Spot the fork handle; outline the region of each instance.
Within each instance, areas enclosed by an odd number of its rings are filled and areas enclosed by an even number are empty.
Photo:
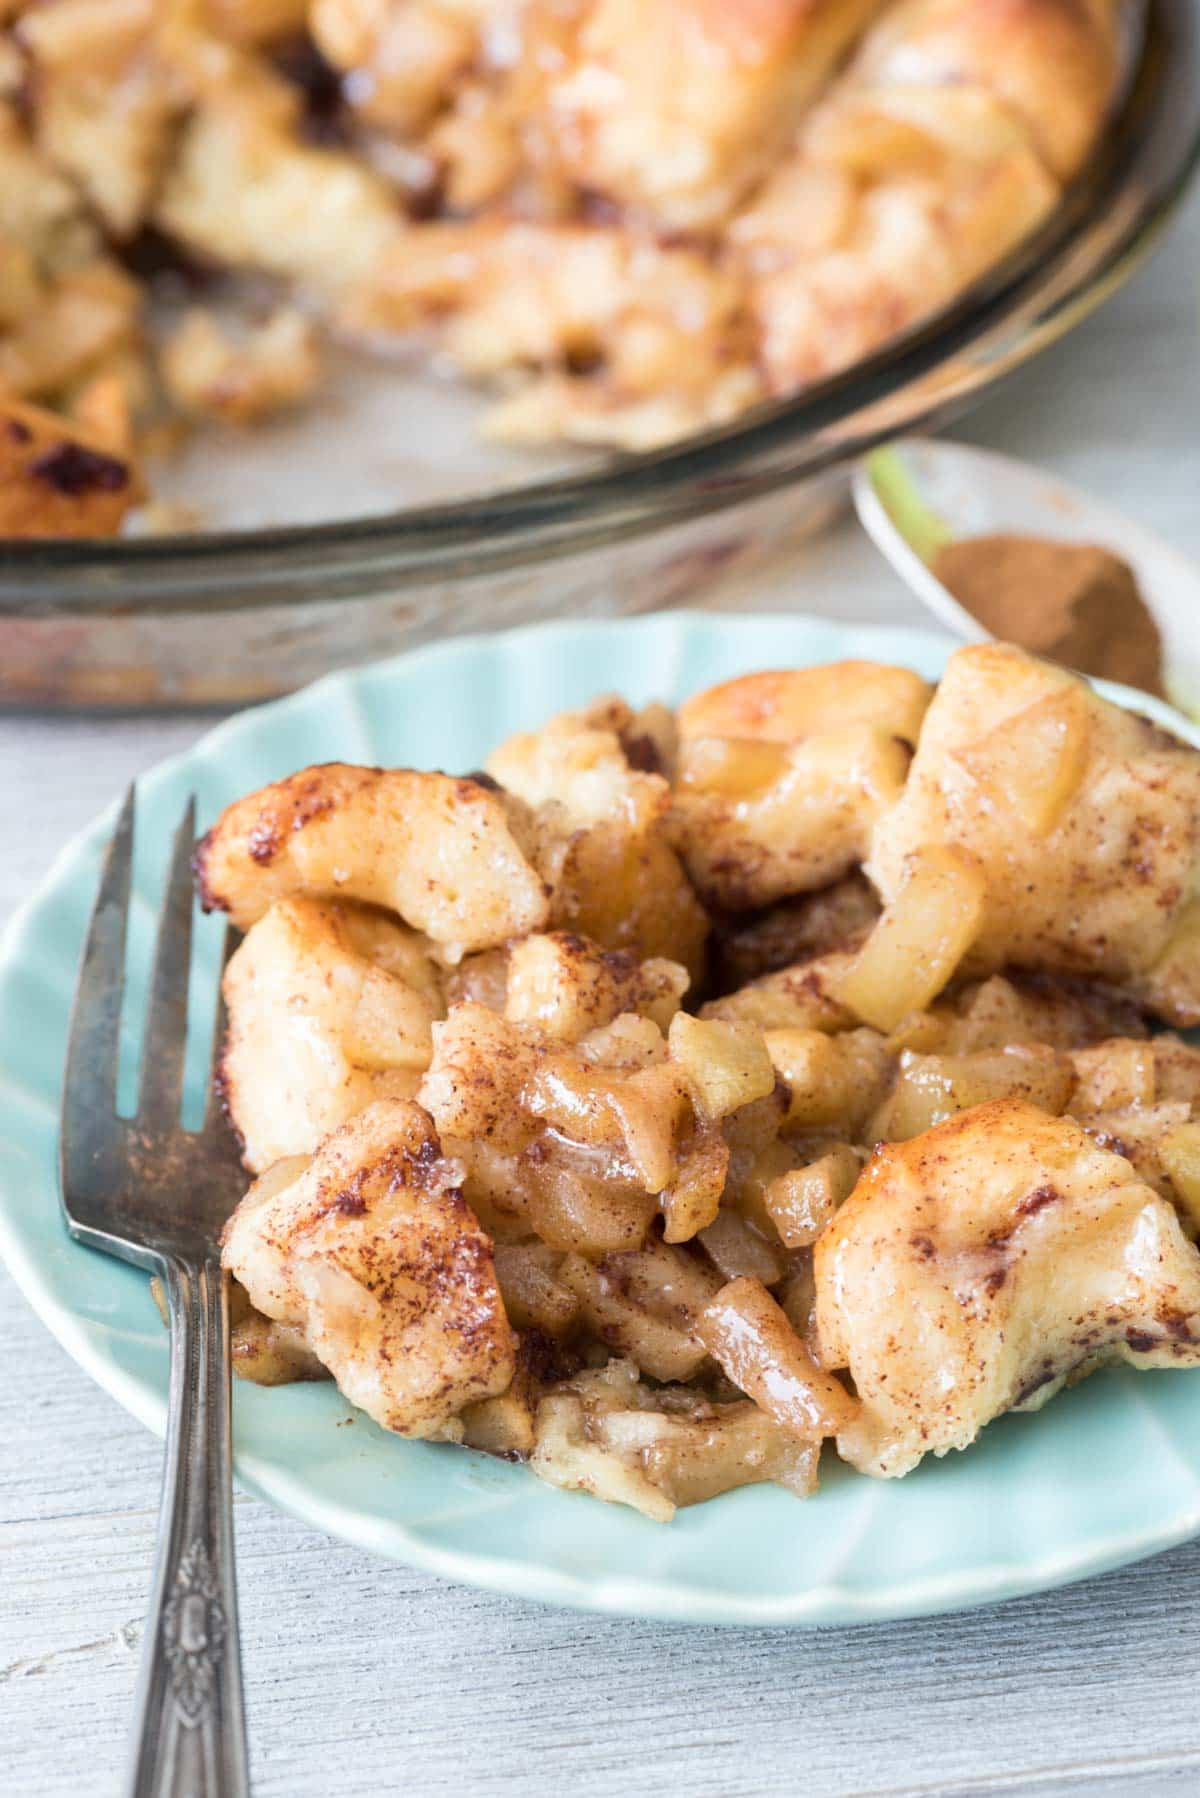
[[[225,1281],[216,1250],[200,1261],[163,1257],[171,1340],[169,1412],[154,1588],[142,1648],[130,1798],[244,1798],[249,1792],[234,1567],[229,1324]]]

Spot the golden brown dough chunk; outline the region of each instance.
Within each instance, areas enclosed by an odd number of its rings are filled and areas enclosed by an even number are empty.
[[[537,729],[511,735],[487,756],[487,773],[531,807],[557,804],[570,828],[582,828],[618,816],[638,831],[650,828],[664,815],[670,800],[661,762],[674,752],[674,737],[669,715],[659,716],[661,708],[648,708],[649,720],[616,696],[598,699],[584,709],[555,714]]]
[[[245,425],[300,405],[310,397],[320,378],[321,371],[316,328],[297,308],[282,308],[245,333],[229,333],[214,314],[202,308],[188,309],[161,349],[160,376],[170,397],[180,411]]]
[[[790,744],[851,726],[877,727],[915,747],[932,694],[930,684],[912,670],[857,659],[806,668],[764,671],[737,677],[695,694],[677,709],[678,730],[682,740],[713,737]]]
[[[0,389],[97,425],[96,379],[122,426],[108,448],[171,448],[190,420],[252,420],[305,400],[322,379],[313,336],[320,318],[375,352],[384,340],[427,335],[468,378],[494,387],[482,433],[509,444],[577,443],[643,451],[732,421],[758,403],[854,362],[961,292],[1049,214],[1099,135],[1118,76],[1119,0],[298,0],[0,0]],[[158,367],[159,307],[147,308],[162,237],[190,263],[278,282],[283,321],[233,342],[209,322],[189,321]],[[187,508],[161,503],[137,523],[141,530],[187,528]],[[128,245],[128,267],[106,250]]]
[[[764,367],[773,390],[783,392],[852,364],[880,344],[946,304],[1047,217],[1099,131],[1117,81],[1119,8],[1110,0],[1023,0],[1020,5],[978,4],[978,0],[911,0],[885,11],[847,72],[807,120],[793,154],[778,163],[762,189],[730,228],[730,255],[749,283]]]
[[[586,0],[568,52],[546,76],[536,109],[535,158],[589,193],[598,193],[659,229],[688,230],[716,225],[763,171],[882,0],[624,0]]]
[[[130,462],[111,454],[89,434],[83,433],[56,414],[0,397],[0,538],[111,536],[139,496],[140,482]]]
[[[874,729],[853,727],[789,746],[761,745],[718,739],[694,739],[683,751],[675,804],[680,839],[689,875],[707,904],[732,912],[758,908],[790,895],[828,885],[864,861],[876,819],[898,799],[910,761],[907,749],[897,739]]]
[[[866,39],[853,67],[859,82],[904,88],[984,86],[1024,121],[1048,167],[1062,180],[1076,172],[1112,99],[1118,68],[1122,23],[1120,6],[1113,0],[1015,0],[910,0],[888,9]]]
[[[345,1396],[385,1428],[410,1437],[457,1437],[457,1415],[466,1404],[501,1393],[514,1376],[516,1344],[496,1284],[491,1245],[461,1195],[461,1166],[445,1157],[427,1115],[408,1101],[385,1100],[374,1103],[329,1137],[311,1163],[283,1162],[261,1178],[249,1191],[224,1229],[223,1261],[264,1316],[301,1328],[310,1349],[331,1372]]]
[[[376,1098],[412,1098],[432,1052],[431,1023],[444,1013],[438,973],[421,938],[386,915],[360,906],[295,899],[279,901],[253,926],[229,962],[222,982],[229,1023],[218,1076],[230,1121],[242,1140],[245,1166],[258,1174],[283,1157],[314,1153],[328,1133]]]
[[[336,0],[310,0],[309,23],[314,42],[328,62],[346,74],[346,94],[359,116],[386,131],[407,135],[424,127],[449,100],[483,49],[479,34],[489,17],[505,10],[490,0]]]
[[[876,825],[867,871],[889,905],[903,889],[907,861],[946,845],[971,854],[982,870],[986,886],[982,922],[969,949],[967,971],[982,972],[1006,966],[1081,976],[1118,986],[1171,1023],[1200,1022],[1200,754],[1145,720],[1109,704],[1072,676],[1006,645],[990,644],[961,650],[951,659],[927,717],[903,797]]]
[[[734,912],[760,907],[796,893],[819,889],[845,876],[865,858],[874,821],[899,797],[930,691],[924,681],[908,671],[862,662],[845,662],[817,668],[746,676],[696,696],[679,711],[680,745],[675,798],[676,819],[688,871],[707,903]]]
[[[146,4],[121,4],[116,0],[51,0],[28,10],[20,25],[20,41],[29,58],[30,111],[36,144],[51,165],[71,177],[110,233],[120,240],[131,236],[145,217],[170,155],[172,134],[187,102],[187,89],[156,43],[168,9]]]
[[[139,291],[132,279],[112,261],[100,256],[50,273],[34,265],[24,247],[0,237],[0,361],[0,390],[24,398],[56,402],[68,393],[82,401],[82,384],[107,373],[116,373],[138,390],[144,381],[138,313]]]
[[[849,1370],[862,1403],[862,1414],[838,1436],[839,1453],[862,1471],[887,1478],[907,1473],[924,1455],[968,1447],[988,1421],[1010,1408],[1044,1403],[1068,1377],[1112,1359],[1143,1367],[1190,1365],[1200,1360],[1200,1256],[1184,1236],[1172,1207],[1138,1179],[1127,1161],[1097,1146],[1068,1118],[1052,1118],[1020,1099],[1003,1098],[967,1111],[910,1142],[878,1149],[853,1193],[816,1244],[817,1327],[823,1364]]]
[[[314,147],[300,140],[292,120],[265,106],[230,103],[213,102],[194,111],[185,124],[153,212],[153,221],[186,248],[227,265],[283,277],[327,299],[373,274],[404,226],[399,207],[386,183],[363,162],[340,150]]]
[[[231,804],[201,842],[196,853],[197,879],[205,908],[226,910],[238,928],[246,930],[278,899],[295,896],[353,899],[390,910],[437,942],[446,958],[499,945],[544,925],[548,910],[547,892],[513,832],[521,823],[502,797],[474,780],[405,770],[383,770],[332,763],[311,767]]]
[[[311,0],[203,0],[203,17],[214,32],[239,44],[268,44],[291,37],[303,31],[308,21]]]
[[[53,397],[65,383],[82,378],[99,358],[130,338],[137,288],[101,254],[99,234],[80,193],[37,149],[15,105],[0,98],[0,396],[40,399]],[[17,85],[25,80],[24,64],[18,62]]]

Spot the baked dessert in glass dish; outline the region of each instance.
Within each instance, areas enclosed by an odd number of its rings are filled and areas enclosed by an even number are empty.
[[[646,451],[711,428],[845,370],[946,305],[1047,221],[1101,140],[1126,75],[1139,9],[1120,0],[737,0],[262,0],[240,7],[218,0],[20,0],[5,7],[0,49],[0,526],[9,537],[152,532],[211,522],[155,497],[155,472],[183,434],[212,422],[245,426],[315,402],[343,345],[436,359],[488,393],[481,428],[496,441]],[[234,276],[246,298],[237,317],[216,300]]]
[[[1200,1051],[1177,1032],[1200,1021],[1200,753],[1066,673],[1001,644],[958,651],[935,690],[913,672],[863,661],[741,677],[670,709],[604,700],[506,740],[472,776],[330,764],[306,769],[228,806],[196,852],[201,897],[245,933],[226,970],[222,1092],[253,1183],[225,1229],[224,1259],[237,1284],[236,1367],[264,1383],[326,1377],[387,1430],[526,1460],[540,1477],[669,1519],[677,1508],[759,1480],[810,1493],[825,1443],[860,1472],[889,1479],[971,1442],[1002,1411],[1033,1407],[1107,1362],[1183,1368],[1200,1359]]]

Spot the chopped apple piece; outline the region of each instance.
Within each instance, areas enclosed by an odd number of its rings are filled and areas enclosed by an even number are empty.
[[[836,1433],[855,1418],[859,1405],[833,1375],[819,1368],[781,1309],[759,1281],[744,1276],[725,1285],[700,1316],[697,1333],[728,1377],[789,1433],[804,1441],[816,1441]]]
[[[817,1345],[818,1356],[820,1351],[815,1328],[816,1289],[812,1250],[795,1253],[792,1257],[792,1266],[776,1293],[777,1302],[799,1336]]]
[[[837,995],[865,1022],[884,1032],[894,1030],[910,1013],[925,1009],[948,982],[981,928],[986,900],[986,879],[978,859],[960,846],[948,843],[919,848],[910,855],[896,896],[837,984]]]
[[[1154,1105],[1156,1097],[1156,1070],[1154,1048],[1152,1042],[1117,1038],[1075,1051],[1072,1056],[1075,1075],[1075,1087],[1072,1097],[1072,1111],[1094,1112]]]
[[[819,1445],[800,1442],[779,1428],[757,1405],[746,1402],[712,1407],[709,1415],[696,1418],[638,1413],[601,1421],[600,1434],[611,1442],[624,1427],[628,1439],[639,1444],[642,1461],[650,1478],[679,1506],[697,1503],[736,1487],[761,1480],[771,1480],[803,1498],[816,1489]]]
[[[633,1359],[639,1368],[658,1381],[687,1380],[694,1375],[706,1357],[705,1344],[692,1328],[686,1308],[680,1308],[675,1319],[655,1314],[638,1295],[629,1294],[630,1262],[611,1257],[598,1267],[579,1255],[571,1254],[563,1261],[560,1278],[576,1297],[591,1329],[612,1349]]]
[[[785,1028],[818,1030],[831,1033],[854,1027],[855,1015],[833,994],[836,981],[850,964],[851,952],[833,951],[759,977],[736,991],[708,1002],[701,1008],[700,1017],[747,1021],[767,1030]]]
[[[629,1505],[655,1521],[670,1522],[677,1508],[670,1498],[647,1477],[640,1464],[624,1459],[587,1435],[588,1419],[582,1399],[572,1391],[551,1392],[540,1401],[535,1420],[536,1440],[530,1463],[533,1472],[548,1483],[567,1489],[585,1491],[609,1502]]]
[[[1050,834],[1076,794],[1086,770],[1089,744],[1088,700],[1083,685],[1076,683],[1050,694],[1004,720],[974,744],[958,752],[957,759],[988,794],[1009,808],[1030,833],[1039,838]]]
[[[862,1029],[831,1036],[815,1030],[768,1030],[765,1038],[773,1065],[789,1090],[789,1103],[785,1124],[811,1129],[834,1128],[851,1133],[870,1114],[881,1099],[891,1066],[885,1042],[872,1030]]]
[[[772,1092],[776,1077],[762,1031],[748,1022],[717,1019],[701,1019],[679,1010],[670,1023],[668,1041],[671,1055],[688,1079],[700,1110],[710,1120],[716,1120]]]
[[[561,1256],[541,1243],[509,1244],[496,1243],[494,1249],[496,1277],[507,1316],[515,1328],[522,1331],[537,1330],[551,1337],[565,1334],[574,1322],[579,1308],[578,1298],[555,1276]]]
[[[763,1236],[751,1221],[734,1209],[722,1206],[713,1222],[700,1233],[700,1242],[719,1271],[727,1281],[748,1274],[768,1286],[774,1285],[784,1274],[784,1258],[780,1250]]]
[[[780,1175],[766,1187],[764,1198],[766,1207],[784,1244],[790,1249],[810,1247],[854,1188],[860,1171],[859,1158],[847,1144],[836,1144],[831,1150],[806,1167]]]
[[[679,1172],[658,1197],[664,1220],[664,1240],[670,1244],[686,1242],[713,1223],[718,1213],[726,1181],[730,1157],[729,1147],[719,1128],[710,1121],[695,1130],[690,1146],[683,1151]]]
[[[520,1366],[512,1384],[505,1393],[467,1405],[461,1415],[464,1446],[506,1458],[527,1457],[535,1446],[535,1419],[538,1397],[536,1384]]]
[[[896,1083],[874,1131],[884,1141],[908,1141],[959,1113],[987,1101],[1009,1095],[1017,1095],[1052,1115],[1062,1114],[1072,1096],[1073,1076],[1068,1058],[1041,1044],[1026,1044],[962,1055],[924,1055],[904,1050]]]
[[[533,934],[512,945],[508,952],[503,1010],[510,1022],[533,1026],[555,1039],[572,1043],[589,1031],[607,1025],[624,1012],[652,1019],[665,1030],[690,982],[685,967],[664,959],[641,960],[627,951],[606,951],[576,933],[559,931]]]

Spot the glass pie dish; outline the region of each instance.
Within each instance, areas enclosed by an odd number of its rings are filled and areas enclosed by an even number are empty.
[[[939,425],[1078,322],[1136,268],[1184,192],[1200,151],[1200,5],[1193,0],[1147,0],[1125,94],[1096,153],[1048,222],[948,308],[853,368],[792,398],[755,407],[735,423],[645,454],[623,455],[530,481],[528,461],[505,466],[464,449],[461,461],[439,436],[435,455],[444,477],[428,503],[337,520],[136,540],[32,541],[0,550],[0,703],[55,706],[185,706],[252,702],[292,688],[331,668],[390,654],[432,638],[544,619],[642,612],[713,596],[729,605],[842,502],[846,462],[890,435]],[[299,463],[279,460],[276,479],[303,482],[304,495],[286,514],[324,520],[343,440],[359,428],[351,415],[333,435],[311,440]],[[403,425],[419,456],[432,428],[422,410]],[[221,480],[220,448],[208,450],[210,484]],[[229,482],[253,478],[230,466]]]

